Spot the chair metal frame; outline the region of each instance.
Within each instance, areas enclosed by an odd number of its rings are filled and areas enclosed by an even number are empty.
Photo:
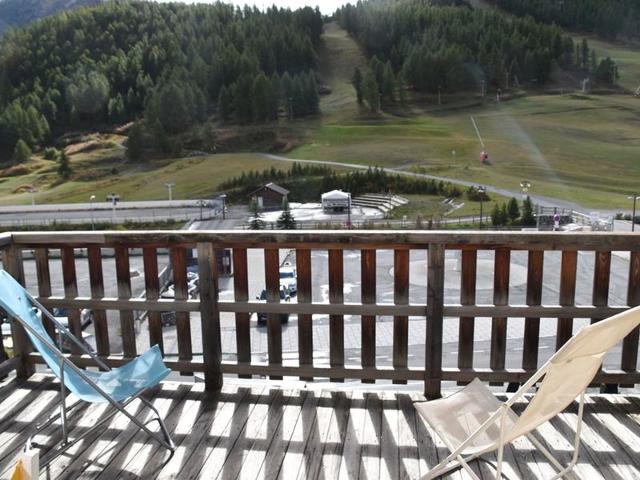
[[[41,462],[43,466],[49,463],[60,454],[93,432],[100,426],[119,413],[125,414],[139,429],[143,431],[173,454],[176,447],[157,408],[147,399],[143,395],[151,390],[151,388],[144,388],[124,401],[117,401],[102,389],[81,369],[55,345],[23,319],[14,316],[7,312],[15,320],[54,352],[59,361],[60,371],[60,407],[59,412],[53,415],[43,423],[37,426],[31,438],[39,433],[60,418],[63,439],[61,447],[47,453]],[[64,369],[65,365],[77,374],[92,388],[109,403],[115,409],[85,432],[70,441],[68,434],[68,413],[73,410],[85,401],[79,400],[67,408],[66,401],[66,389],[64,381]],[[35,308],[48,318],[57,328],[60,346],[63,335],[70,339],[75,345],[92,358],[100,369],[107,371],[113,370],[100,357],[82,342],[66,327],[59,322],[49,311],[24,289],[25,294]],[[126,407],[137,398],[154,413],[155,417],[144,423],[127,411]],[[160,432],[154,432],[146,426],[153,421],[158,421]]]
[[[506,421],[507,416],[515,402],[523,398],[536,383],[548,372],[552,365],[550,359],[516,392],[506,401],[502,403],[500,407],[461,444],[455,449],[447,437],[434,427],[435,431],[451,452],[448,456],[421,478],[427,480],[439,477],[455,469],[462,468],[475,480],[480,480],[468,463],[489,452],[497,450],[496,479],[502,477],[504,451],[505,444],[504,440]],[[580,436],[582,428],[586,387],[580,395],[576,433],[574,443],[574,451],[571,461],[564,467],[539,440],[530,432],[524,436],[544,455],[558,471],[550,480],[557,480],[564,477],[570,473],[577,463],[580,449]],[[485,449],[464,457],[463,452],[476,438],[499,421],[500,435],[498,442]]]

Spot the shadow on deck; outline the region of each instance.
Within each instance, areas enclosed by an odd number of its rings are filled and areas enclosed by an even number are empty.
[[[110,423],[71,448],[41,472],[41,478],[140,478],[275,479],[416,479],[425,474],[446,452],[414,411],[412,401],[425,399],[420,394],[406,393],[286,389],[274,386],[225,385],[220,393],[206,394],[202,384],[166,382],[153,394],[153,400],[163,416],[178,448],[173,456],[131,426],[121,414]],[[606,478],[610,480],[640,478],[640,397],[633,395],[590,395],[586,404],[582,451],[576,473],[583,479]],[[0,469],[2,478],[7,478],[16,455],[25,443],[32,428],[57,408],[59,383],[51,375],[37,374],[19,385],[15,380],[5,380],[0,386]],[[506,450],[506,479],[552,477],[552,468],[527,440],[521,438]],[[569,462],[578,407],[574,404],[568,411],[540,429],[537,434],[561,461]],[[82,409],[75,432],[88,428],[106,414],[106,406],[94,405]],[[57,423],[35,439],[36,443],[51,446],[61,437]],[[481,478],[493,478],[495,474],[490,455],[485,462],[473,462],[473,468]],[[445,478],[468,478],[464,472],[455,472]],[[139,401],[128,407],[133,411],[139,409]]]

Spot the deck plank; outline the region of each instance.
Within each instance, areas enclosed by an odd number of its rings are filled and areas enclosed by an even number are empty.
[[[195,426],[177,447],[175,454],[162,468],[159,472],[154,472],[156,478],[163,479],[186,478],[190,472],[195,475],[206,459],[207,454],[213,449],[219,439],[218,432],[222,432],[228,425],[238,404],[243,403],[252,390],[249,388],[223,387],[220,401],[208,396],[204,397],[204,409]]]
[[[300,418],[305,407],[307,408],[314,403],[314,397],[303,391],[298,391],[289,401],[283,414],[281,427],[267,433],[270,441],[266,451],[264,460],[254,478],[269,480],[278,478],[279,473],[288,449],[292,442],[293,436],[301,422]]]
[[[180,478],[212,478],[213,472],[218,473],[218,469],[228,468],[226,461],[229,452],[240,438],[248,421],[258,414],[267,412],[263,407],[266,398],[268,398],[268,390],[263,387],[254,390],[241,401],[235,405],[230,418],[228,422],[215,423],[204,445],[205,452],[202,463],[190,462],[185,470],[180,473]]]
[[[352,394],[350,413],[347,426],[339,473],[337,479],[353,480],[358,478],[362,457],[361,453],[364,442],[363,434],[366,411],[366,400],[364,392],[357,391]]]
[[[102,478],[116,478],[119,467],[126,465],[128,456],[133,454],[141,447],[141,443],[134,443],[133,439],[140,433],[138,427],[123,415],[117,415],[113,420],[113,430],[110,426],[108,431],[98,435],[95,447],[89,451],[84,463],[72,465],[72,469],[64,473],[70,478],[95,478],[104,474],[110,475]],[[186,385],[178,385],[174,384],[162,389],[161,396],[154,397],[153,404],[164,418],[172,409],[177,407],[179,402],[190,388]],[[135,411],[137,417],[147,421],[152,418],[151,413],[138,402],[136,402]],[[143,442],[156,443],[145,434]]]
[[[318,406],[321,396],[320,392],[308,391],[299,419],[293,431],[284,457],[276,478],[287,480],[297,477],[306,459],[310,459],[306,454],[308,445],[319,442],[317,437],[318,433],[316,421]],[[273,465],[269,469],[275,470],[279,467]],[[272,478],[266,473],[264,479]]]
[[[321,467],[323,447],[329,432],[332,418],[334,410],[331,406],[331,398],[330,393],[322,390],[316,410],[316,414],[310,429],[310,440],[307,444],[304,453],[303,460],[300,464],[300,468],[296,478],[299,480],[311,479],[316,478]]]

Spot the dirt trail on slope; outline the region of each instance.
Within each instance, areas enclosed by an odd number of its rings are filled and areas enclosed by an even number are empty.
[[[356,94],[351,82],[355,67],[366,64],[365,55],[359,46],[351,36],[334,21],[325,25],[325,30],[323,36],[323,44],[319,49],[319,73],[321,81],[331,89],[331,94],[321,96],[321,109],[324,115],[333,115],[341,113],[354,114],[357,110]]]

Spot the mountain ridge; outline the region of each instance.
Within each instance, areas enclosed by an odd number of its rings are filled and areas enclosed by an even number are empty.
[[[62,11],[82,7],[88,7],[95,6],[103,2],[103,0],[0,0],[0,34],[8,29],[14,27],[20,27],[42,18],[53,15]]]

